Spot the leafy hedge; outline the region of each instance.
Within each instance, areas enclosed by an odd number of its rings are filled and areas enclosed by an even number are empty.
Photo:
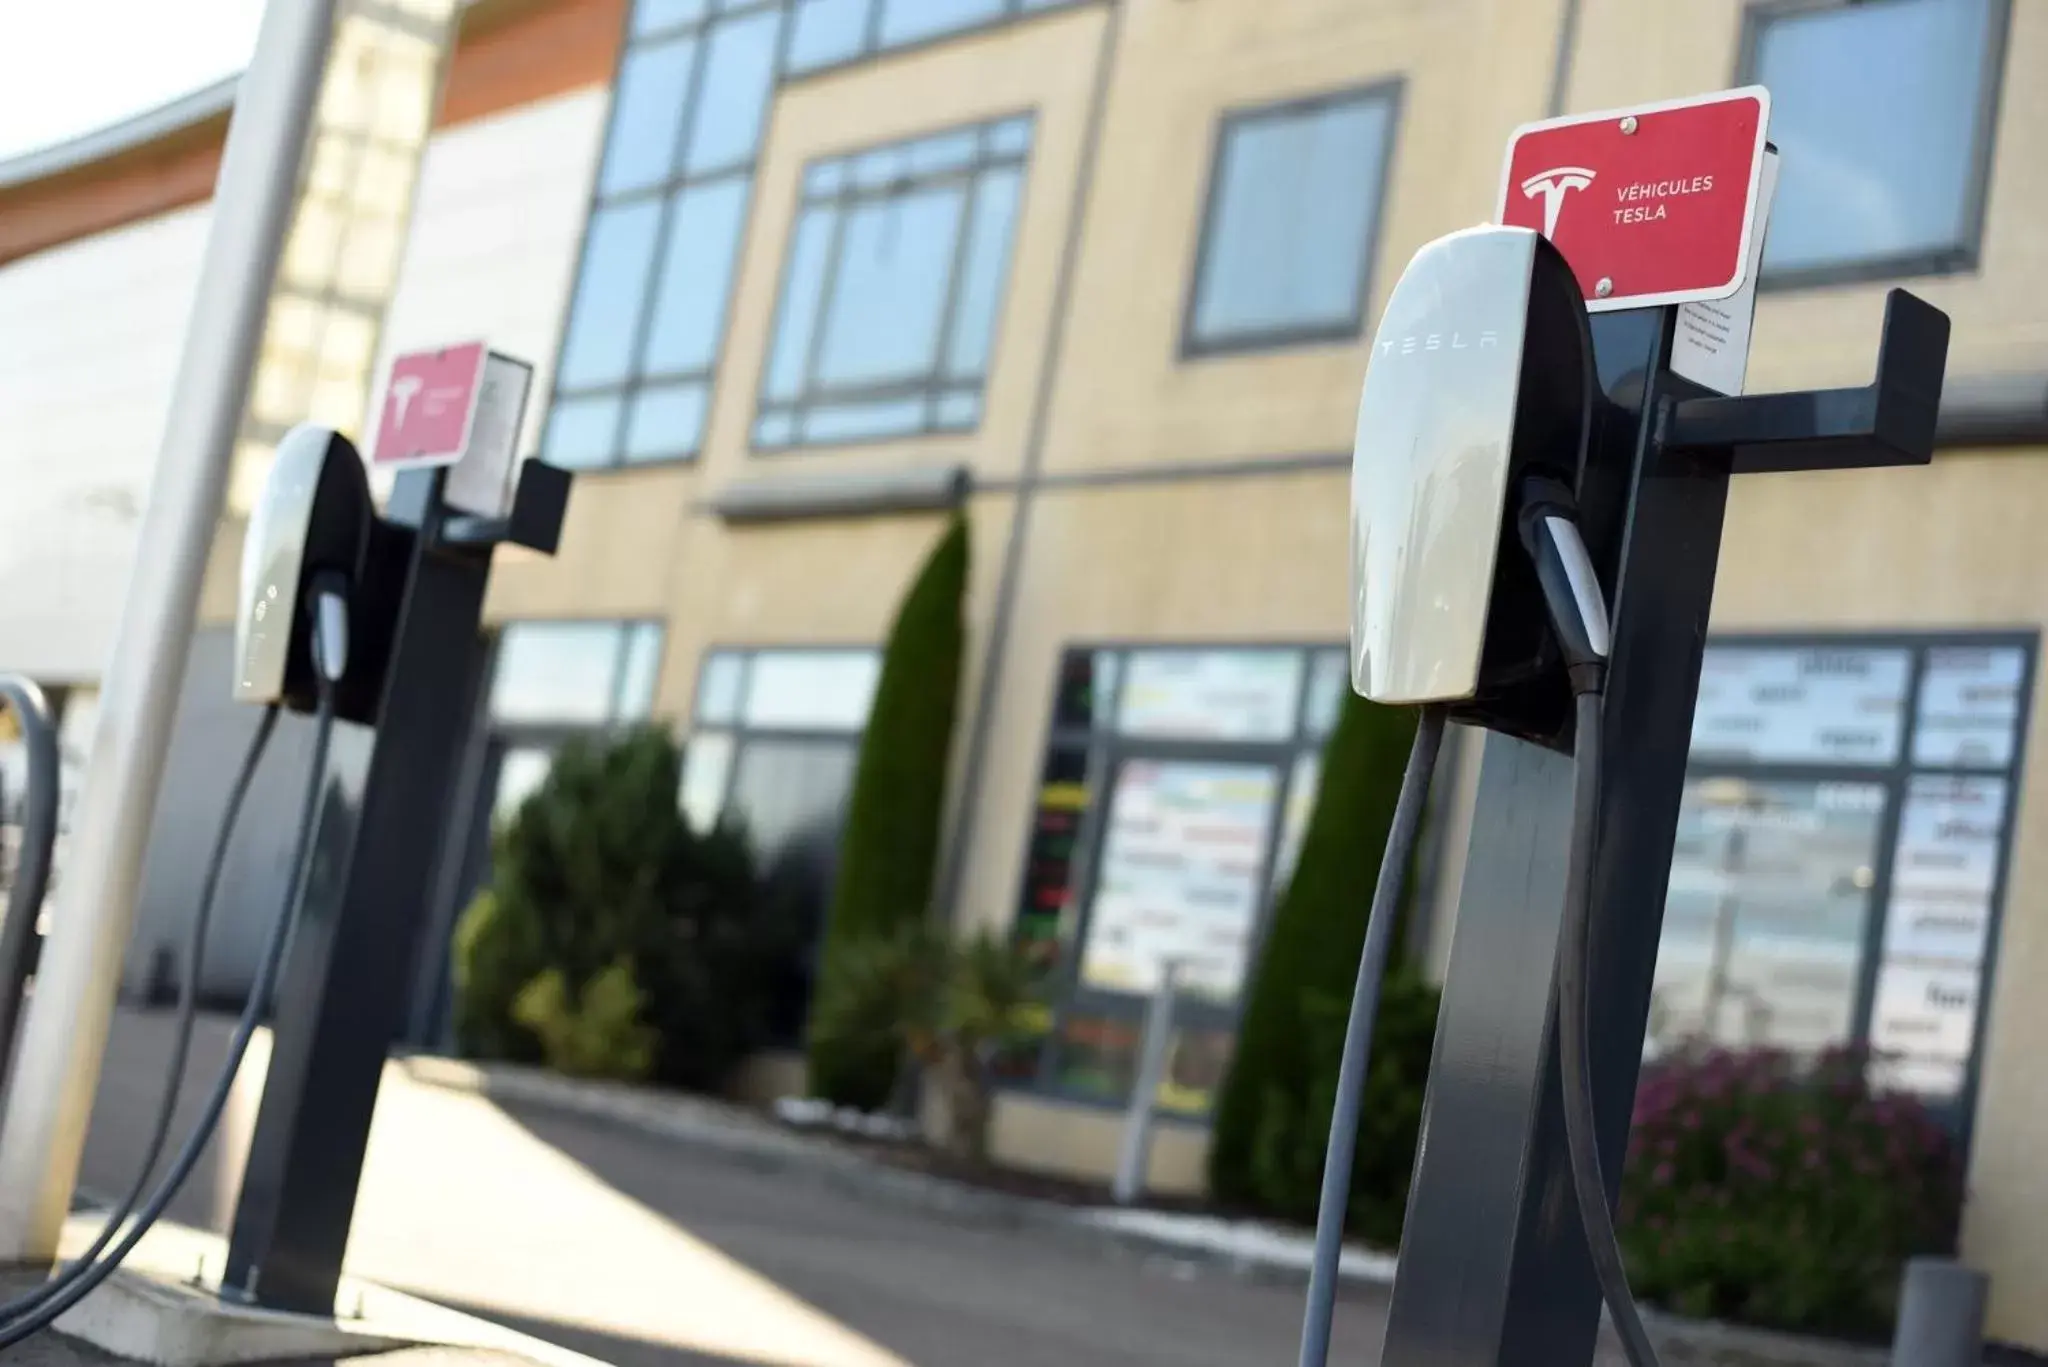
[[[1681,1313],[1808,1331],[1880,1336],[1892,1326],[1903,1263],[1912,1256],[1950,1252],[1956,1239],[1964,1188],[1958,1152],[1948,1132],[1918,1099],[1874,1091],[1865,1056],[1839,1051],[1805,1067],[1777,1052],[1699,1052],[1646,1068],[1638,1088],[1622,1192],[1621,1235],[1636,1294]]]
[[[639,1076],[702,1090],[721,1087],[734,1063],[760,1044],[772,975],[793,950],[789,910],[763,897],[743,831],[728,827],[698,835],[677,807],[680,750],[667,733],[648,727],[614,740],[573,740],[557,752],[546,779],[496,835],[491,886],[464,912],[456,938],[456,1027],[462,1048],[475,1056],[549,1062],[586,1073]]]
[[[1324,751],[1320,787],[1293,876],[1276,909],[1245,1004],[1235,1056],[1218,1100],[1210,1162],[1211,1191],[1224,1204],[1304,1219],[1314,1214],[1344,1026],[1363,943],[1366,915],[1415,727],[1413,711],[1379,707],[1349,694]],[[1437,992],[1404,964],[1398,933],[1376,1028],[1354,1174],[1351,1214],[1353,1232],[1386,1245],[1397,1240],[1434,1032]]]
[[[929,557],[900,607],[885,648],[877,687],[859,751],[819,961],[814,998],[829,994],[847,956],[866,942],[893,937],[904,925],[930,916],[965,637],[964,604],[971,555],[966,517],[956,516]],[[876,1110],[889,1099],[902,1058],[883,1038],[813,1031],[807,1041],[810,1091],[839,1105]]]

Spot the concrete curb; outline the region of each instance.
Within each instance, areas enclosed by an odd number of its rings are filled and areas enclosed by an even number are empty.
[[[1088,1208],[979,1189],[954,1180],[903,1170],[785,1128],[764,1116],[706,1098],[613,1084],[584,1082],[517,1065],[477,1064],[428,1055],[413,1055],[396,1060],[412,1079],[424,1084],[546,1110],[678,1142],[758,1170],[809,1178],[856,1197],[889,1201],[943,1217],[997,1227],[1031,1227],[1132,1255],[1220,1269],[1249,1280],[1299,1287],[1306,1281],[1309,1240],[1297,1232],[1247,1222],[1140,1209]],[[1889,1367],[1889,1353],[1879,1348],[1645,1313],[1668,1367]],[[1343,1278],[1356,1286],[1388,1286],[1393,1281],[1394,1258],[1378,1251],[1350,1245],[1344,1252]]]

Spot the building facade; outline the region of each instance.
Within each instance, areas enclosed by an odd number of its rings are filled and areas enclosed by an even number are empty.
[[[2048,1133],[2048,1085],[2031,1059],[2048,1020],[2029,980],[2048,965],[2048,829],[2035,710],[2039,632],[2048,615],[2048,476],[2032,466],[2048,436],[2048,89],[2048,10],[2027,0],[1646,4],[1622,0],[477,0],[461,19],[376,354],[478,336],[538,366],[529,449],[579,472],[560,555],[501,559],[487,608],[498,646],[422,974],[416,1033],[436,1028],[449,918],[479,874],[490,814],[531,788],[564,735],[654,717],[689,738],[682,803],[695,820],[744,813],[767,857],[822,885],[889,618],[950,510],[973,529],[970,640],[941,888],[954,920],[1057,941],[1066,969],[1044,1049],[1005,1091],[995,1123],[999,1157],[1093,1175],[1111,1166],[1146,993],[1174,943],[1212,947],[1179,1029],[1154,1172],[1168,1187],[1200,1184],[1210,1092],[1229,1055],[1236,998],[1313,795],[1321,743],[1344,687],[1349,443],[1376,305],[1422,242],[1492,215],[1507,134],[1525,120],[1763,81],[1782,158],[1748,381],[1757,390],[1864,383],[1887,288],[1904,283],[1955,319],[1941,453],[1927,469],[1744,477],[1732,491],[1648,1050],[1696,1036],[1798,1048],[1870,1043],[1969,1140],[1972,1190],[1964,1252],[1994,1274],[1993,1333],[2048,1348],[2048,1183],[2028,1157]],[[0,663],[87,692],[107,646],[199,253],[222,107],[0,182],[0,436],[8,467],[42,501],[9,506],[10,568],[72,598],[0,601]],[[226,783],[199,737],[226,703],[197,642],[173,774],[191,777],[183,835],[160,820],[135,965],[176,935],[192,829]],[[1422,953],[1446,955],[1480,737],[1460,736],[1447,760]],[[225,629],[240,529],[230,509],[206,597],[209,640]],[[92,301],[113,299],[129,320],[109,349]]]

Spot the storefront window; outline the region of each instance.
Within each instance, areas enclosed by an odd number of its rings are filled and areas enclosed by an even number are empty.
[[[1963,1101],[1970,1084],[2009,838],[2008,822],[2034,647],[2027,637],[1798,642],[1733,640],[1711,644],[1705,657],[1646,1044],[1651,1057],[1700,1041],[1726,1047],[1772,1047],[1806,1055],[1838,1046],[1868,1046],[1879,1081],[1946,1103]]]
[[[1052,707],[1052,731],[1030,833],[1015,934],[1038,957],[1054,986],[1044,1039],[1005,1058],[1002,1071],[1012,1083],[1111,1106],[1125,1104],[1137,1073],[1144,1012],[1170,962],[1180,991],[1159,1102],[1166,1110],[1206,1114],[1234,1043],[1235,1016],[1273,897],[1293,868],[1319,773],[1319,753],[1347,687],[1344,652],[1326,647],[1071,649],[1060,660]]]

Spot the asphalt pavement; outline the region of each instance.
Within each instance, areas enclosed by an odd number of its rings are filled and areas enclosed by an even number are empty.
[[[625,1367],[1228,1367],[1291,1361],[1302,1315],[1299,1289],[1236,1279],[1224,1271],[1033,1230],[946,1216],[758,1169],[641,1134],[423,1086],[392,1067],[385,1076],[347,1263],[352,1272]],[[81,1183],[94,1192],[118,1191],[131,1177],[164,1068],[170,1017],[127,1013],[118,1021],[94,1115]],[[205,1162],[173,1211],[187,1223],[224,1230],[237,1167],[232,1138]],[[1354,1366],[1375,1360],[1385,1295],[1360,1286],[1339,1304],[1335,1360]],[[188,1072],[186,1112],[220,1064],[227,1025],[209,1020]],[[234,1126],[244,1138],[254,1107],[242,1099]]]

